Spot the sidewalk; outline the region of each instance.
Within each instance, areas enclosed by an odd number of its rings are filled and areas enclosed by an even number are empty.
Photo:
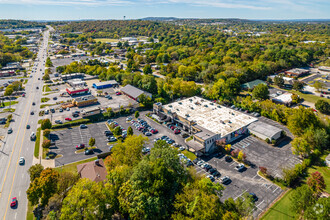
[[[43,131],[41,131],[40,135],[41,135],[40,139],[39,150],[39,158],[37,158],[33,157],[32,165],[34,165],[38,163],[39,163],[45,168],[55,168],[55,161],[54,159],[50,159],[46,160],[47,159],[42,159],[43,150],[42,146],[43,138]]]

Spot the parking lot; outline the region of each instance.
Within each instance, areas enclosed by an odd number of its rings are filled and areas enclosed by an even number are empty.
[[[283,192],[281,188],[273,184],[257,175],[258,167],[248,168],[241,172],[235,170],[235,166],[239,164],[236,161],[226,162],[224,156],[219,158],[213,157],[207,157],[201,158],[206,162],[219,171],[221,175],[220,178],[226,176],[227,176],[231,179],[230,183],[224,185],[225,189],[221,198],[222,202],[223,201],[231,197],[235,200],[240,197],[245,193],[254,193],[258,197],[258,201],[256,201],[256,209],[253,214],[255,218],[273,201]],[[199,166],[195,164],[195,168],[198,174],[206,176],[210,174]],[[218,178],[214,182],[220,182]]]
[[[84,129],[80,129],[80,127],[75,127],[53,131],[51,134],[51,139],[55,141],[55,146],[50,147],[50,151],[63,156],[55,160],[55,166],[60,166],[64,164],[70,163],[85,159],[91,157],[93,157],[100,153],[109,152],[109,147],[107,144],[106,138],[103,131],[108,130],[104,122],[98,123],[90,124]],[[88,145],[89,140],[91,137],[95,138],[95,146],[97,146],[97,149],[94,149],[95,154],[89,155],[84,155],[84,152],[79,153],[75,153],[76,149],[75,150],[76,145],[82,144]]]

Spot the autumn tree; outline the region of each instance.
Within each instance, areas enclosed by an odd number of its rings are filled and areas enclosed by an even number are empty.
[[[127,134],[128,136],[132,136],[133,134],[133,130],[131,126],[129,126],[127,130]]]
[[[40,177],[40,175],[44,168],[41,164],[37,163],[38,164],[33,165],[28,169],[28,173],[30,176],[30,182],[31,182],[35,181],[33,180]]]
[[[91,137],[89,141],[89,146],[93,147],[95,144],[95,138]]]
[[[311,173],[311,175],[307,180],[307,184],[313,192],[317,194],[323,191],[326,187],[326,185],[323,177],[321,173],[317,171],[313,173]]]

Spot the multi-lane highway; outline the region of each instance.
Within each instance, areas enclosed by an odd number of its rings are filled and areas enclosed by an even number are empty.
[[[43,84],[41,79],[45,70],[45,61],[47,57],[47,48],[49,36],[49,30],[46,30],[43,34],[43,40],[40,45],[38,55],[33,67],[32,77],[25,86],[26,96],[19,98],[19,102],[13,115],[14,122],[9,125],[13,129],[13,133],[6,135],[4,142],[0,148],[0,219],[4,220],[8,219],[12,220],[17,219],[22,220],[26,219],[27,204],[28,204],[26,192],[29,186],[30,180],[27,171],[32,164],[34,151],[35,142],[30,140],[31,132],[36,132],[37,126],[38,116],[42,93],[42,88]],[[14,208],[10,207],[11,198],[17,197],[18,205]],[[25,160],[25,165],[19,165],[19,158],[24,156]],[[30,115],[32,110],[35,115]],[[27,129],[27,125],[30,125],[30,129]],[[35,105],[31,104],[35,101]]]

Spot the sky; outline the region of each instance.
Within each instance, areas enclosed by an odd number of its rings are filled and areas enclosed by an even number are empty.
[[[253,19],[273,19],[277,20],[292,19],[330,19],[330,0],[0,0],[0,19],[46,20],[69,20],[92,19],[123,19],[124,15],[128,19],[137,19],[147,17],[166,17],[189,18],[230,18]]]

